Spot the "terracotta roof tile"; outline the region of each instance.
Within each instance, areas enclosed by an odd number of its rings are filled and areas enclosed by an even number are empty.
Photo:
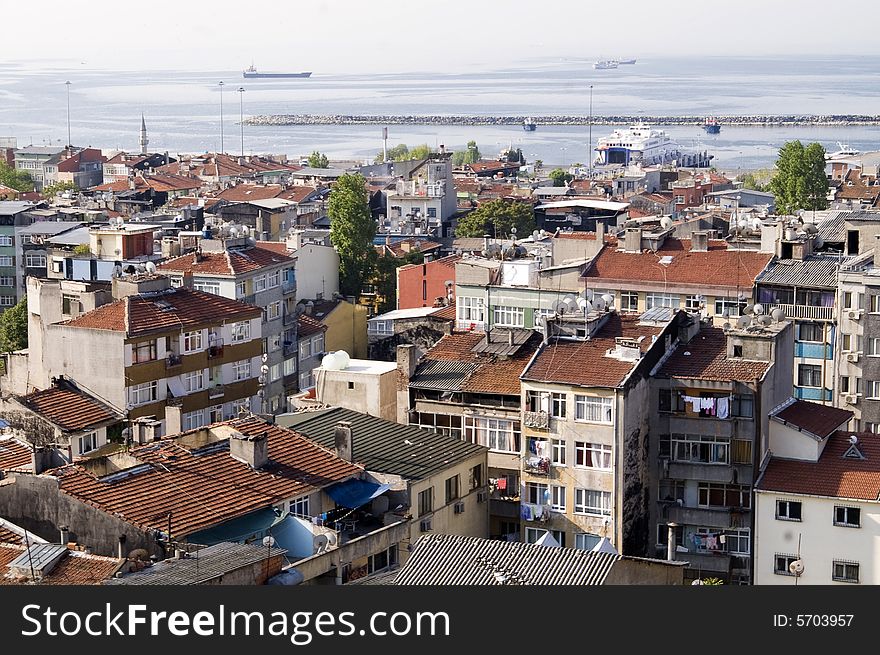
[[[431,314],[432,317],[442,319],[446,319],[452,321],[456,320],[456,312],[455,303],[453,302],[439,309],[435,312]]]
[[[796,400],[771,416],[788,424],[806,431],[820,438],[825,438],[849,421],[855,415],[851,411],[821,404],[802,400]]]
[[[168,530],[168,514],[172,517],[171,536],[182,537],[296,496],[306,494],[360,474],[363,469],[348,462],[296,432],[252,417],[215,424],[211,429],[225,425],[249,437],[267,433],[269,463],[257,471],[229,455],[228,440],[221,440],[197,449],[188,449],[179,439],[198,430],[133,448],[128,453],[143,464],[133,468],[128,476],[114,475],[104,479],[96,477],[79,464],[69,465],[49,472],[59,479],[61,492],[143,529]]]
[[[297,334],[298,338],[311,336],[320,332],[325,332],[329,328],[319,320],[306,314],[302,314],[297,318],[298,330]]]
[[[858,448],[866,459],[844,458],[844,454],[850,447],[850,432],[839,431],[830,437],[818,461],[814,462],[772,458],[756,487],[760,490],[875,501],[880,499],[880,440],[875,434],[865,433],[858,435]]]
[[[76,432],[111,421],[123,419],[121,415],[97,399],[78,389],[65,385],[34,392],[28,395],[16,397],[16,401],[67,432]]]
[[[728,359],[726,336],[721,328],[711,327],[703,327],[689,342],[679,345],[672,355],[668,358],[658,373],[659,376],[687,379],[699,379],[725,382],[734,380],[741,381],[750,381],[762,378],[770,367],[768,362],[753,361],[738,359]]]
[[[585,277],[591,282],[610,280],[634,283],[645,282],[709,285],[750,290],[753,286],[756,278],[772,259],[772,254],[734,250],[728,250],[726,242],[710,240],[707,252],[690,252],[690,240],[667,238],[660,249],[655,252],[627,253],[612,247],[605,247],[594,260]],[[665,256],[673,257],[670,264],[659,264],[659,258]]]
[[[259,246],[241,250],[233,249],[221,253],[211,252],[202,252],[198,258],[193,252],[166,261],[158,266],[159,271],[191,272],[195,274],[232,276],[255,271],[283,263],[292,264],[295,260],[286,253],[282,254],[273,249]]]
[[[69,551],[41,581],[39,585],[98,585],[112,576],[120,565],[121,561],[115,558],[94,555],[76,551]],[[28,578],[7,578],[8,564],[27,551],[26,546],[0,543],[0,585],[32,584]]]
[[[0,543],[11,544],[21,544],[23,538],[18,534],[0,525]]]
[[[25,469],[30,470],[31,466],[31,449],[24,443],[12,437],[0,437],[0,471],[5,470],[20,470]]]
[[[609,315],[591,338],[585,341],[557,340],[542,346],[532,364],[523,374],[523,379],[546,382],[552,382],[589,387],[618,387],[638,362],[622,361],[606,355],[607,351],[615,347],[617,337],[642,338],[640,344],[641,353],[646,352],[653,342],[652,337],[663,332],[661,327],[640,325],[638,316],[625,316],[615,313]]]
[[[72,327],[109,330],[124,332],[129,337],[170,330],[176,330],[213,323],[259,317],[262,310],[252,305],[208,293],[182,288],[177,288],[161,294],[146,296],[130,296],[101,306],[63,324]]]
[[[285,242],[261,241],[257,241],[257,246],[266,250],[269,250],[276,253],[286,255],[290,255],[290,251],[289,251]]]

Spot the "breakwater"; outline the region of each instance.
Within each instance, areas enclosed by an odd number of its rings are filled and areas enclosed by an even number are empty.
[[[527,118],[539,125],[629,125],[640,122],[655,126],[674,126],[703,125],[706,116],[616,115],[595,116],[571,115],[527,116],[451,115],[355,115],[341,114],[323,115],[307,114],[287,115],[254,115],[243,120],[245,125],[282,126],[334,125],[436,125],[459,126],[493,126],[522,125]],[[716,120],[723,126],[820,126],[880,125],[880,115],[793,115],[741,115],[715,116]]]

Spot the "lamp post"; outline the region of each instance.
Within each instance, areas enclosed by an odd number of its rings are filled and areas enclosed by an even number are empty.
[[[238,91],[240,95],[240,121],[241,143],[241,156],[244,157],[244,147],[243,124],[243,94],[245,91],[244,87],[239,87]]]
[[[70,117],[70,97],[69,92],[71,83],[68,79],[65,83],[67,90],[67,121],[68,143],[68,148],[70,148],[72,144],[71,140]]]
[[[224,145],[224,136],[223,113],[223,92],[224,82],[219,80],[220,94],[220,152],[223,153],[225,152]]]
[[[593,85],[589,85],[589,124],[588,131],[589,137],[588,156],[588,173],[591,180],[592,177],[592,162],[593,158],[592,151],[592,95]]]

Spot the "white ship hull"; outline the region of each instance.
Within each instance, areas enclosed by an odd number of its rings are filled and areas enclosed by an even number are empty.
[[[637,164],[644,166],[671,164],[689,167],[707,167],[712,157],[705,152],[685,152],[680,145],[669,137],[665,131],[653,129],[646,125],[639,124],[623,130],[615,130],[610,136],[598,139],[594,164],[598,166],[627,166]]]

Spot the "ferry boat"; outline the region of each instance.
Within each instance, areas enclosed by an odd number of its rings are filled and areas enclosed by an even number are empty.
[[[624,129],[615,129],[611,135],[597,139],[595,166],[628,166],[632,164],[639,164],[644,166],[668,164],[674,164],[685,167],[708,167],[713,156],[704,151],[700,152],[687,152],[663,130],[655,129],[644,123],[639,123]]]
[[[614,69],[618,68],[619,62],[615,60],[600,60],[593,63],[593,68],[597,70],[605,70]]]
[[[705,120],[703,128],[707,133],[712,134],[718,134],[721,130],[721,126],[715,117],[710,117]]]

